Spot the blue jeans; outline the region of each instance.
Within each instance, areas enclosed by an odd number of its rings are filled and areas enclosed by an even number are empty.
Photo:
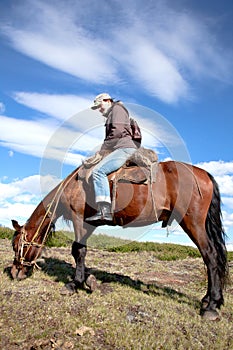
[[[94,168],[92,172],[92,176],[94,187],[96,203],[101,202],[106,202],[111,203],[110,192],[109,184],[107,175],[114,171],[119,169],[126,161],[136,150],[135,148],[120,148],[115,150],[111,153],[102,159]]]

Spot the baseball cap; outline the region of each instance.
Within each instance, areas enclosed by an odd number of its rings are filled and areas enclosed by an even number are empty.
[[[92,107],[91,105],[91,109],[95,110],[95,109],[99,108],[100,105],[102,101],[107,100],[113,100],[111,96],[107,93],[102,93],[98,95],[97,95],[94,101],[94,103]]]

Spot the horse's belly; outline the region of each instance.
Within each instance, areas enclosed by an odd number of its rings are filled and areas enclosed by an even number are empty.
[[[142,184],[118,183],[117,185],[116,194],[113,193],[113,202],[115,196],[115,206],[114,213],[117,224],[122,225],[133,224],[137,225],[141,224],[147,224],[155,222],[155,210],[149,185]]]

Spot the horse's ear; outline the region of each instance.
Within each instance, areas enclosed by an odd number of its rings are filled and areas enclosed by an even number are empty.
[[[13,228],[17,231],[19,231],[21,227],[16,220],[12,220],[12,222]]]

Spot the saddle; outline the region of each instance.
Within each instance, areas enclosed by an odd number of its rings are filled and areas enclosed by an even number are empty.
[[[150,183],[155,182],[156,178],[156,172],[158,157],[156,153],[152,150],[140,147],[142,148],[137,149],[135,153],[130,157],[122,167],[108,176],[109,181],[120,182],[128,182],[138,184],[146,184]],[[88,184],[93,168],[101,159],[98,153],[97,155],[90,158],[82,164],[80,168],[78,173],[78,177],[83,180]]]

